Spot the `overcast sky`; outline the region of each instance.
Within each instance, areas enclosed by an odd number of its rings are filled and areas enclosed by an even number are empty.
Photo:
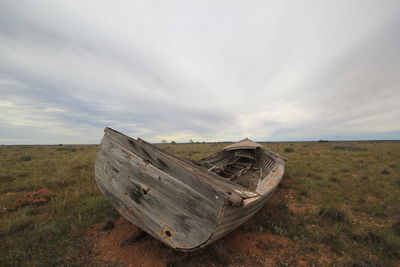
[[[400,0],[352,1],[163,1],[3,1],[0,6],[0,144],[100,143],[104,127],[108,126],[134,137],[141,137],[152,142],[169,141],[186,142],[190,139],[197,141],[239,140],[246,137],[259,141],[338,139],[400,139]]]

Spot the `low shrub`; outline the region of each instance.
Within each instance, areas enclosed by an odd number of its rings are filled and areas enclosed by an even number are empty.
[[[318,215],[323,219],[331,223],[337,223],[344,222],[348,221],[348,217],[347,213],[343,210],[339,209],[335,207],[322,207],[319,211]]]
[[[385,169],[380,172],[380,173],[384,175],[389,175],[390,173],[391,172]]]
[[[76,148],[57,148],[56,151],[65,151],[76,152],[77,151]]]
[[[31,161],[32,159],[33,158],[29,155],[25,155],[19,158],[21,159],[19,160],[24,161]]]
[[[394,232],[396,235],[400,235],[400,220],[397,221],[392,224],[392,228]]]
[[[12,182],[16,179],[10,176],[0,176],[0,181],[1,183]]]
[[[348,146],[342,145],[340,146],[333,146],[332,149],[335,150],[354,151],[366,151],[369,149],[362,147]]]
[[[335,177],[331,177],[330,179],[329,177],[329,181],[336,183],[340,182],[339,181],[339,179]]]
[[[329,246],[333,251],[338,252],[342,249],[343,246],[340,235],[329,233],[328,233],[323,236],[321,242]]]

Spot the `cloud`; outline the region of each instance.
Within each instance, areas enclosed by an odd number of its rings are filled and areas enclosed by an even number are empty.
[[[310,140],[331,138],[370,139],[380,138],[399,139],[400,127],[400,92],[398,88],[400,63],[399,2],[395,1],[307,1],[299,3],[280,1],[244,3],[240,1],[230,1],[195,3],[180,1],[149,3],[145,1],[121,1],[117,3],[97,1],[74,4],[67,1],[41,1],[18,3],[3,1],[0,5],[0,143],[99,143],[104,127],[109,126],[133,136],[157,142],[163,139],[179,141],[197,140],[206,141],[236,140],[247,137],[257,140]]]

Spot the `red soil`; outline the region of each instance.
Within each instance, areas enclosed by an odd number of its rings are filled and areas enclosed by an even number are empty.
[[[168,263],[178,261],[181,257],[186,259],[177,266],[221,266],[221,261],[229,262],[229,266],[276,266],[280,258],[292,244],[289,240],[283,237],[264,233],[235,231],[216,243],[202,250],[188,253],[178,252],[166,246],[161,242],[150,236],[148,236],[127,246],[121,246],[120,244],[132,236],[136,231],[140,231],[138,227],[130,224],[123,218],[119,218],[114,221],[115,227],[108,231],[100,231],[101,225],[96,225],[89,233],[94,242],[93,253],[96,260],[103,263],[120,263],[124,266],[142,266],[146,267],[155,266],[167,266]]]
[[[99,226],[96,226],[95,229],[90,231],[89,234],[94,238],[94,255],[97,261],[106,263],[117,262],[121,263],[125,266],[166,266],[167,263],[174,259],[171,255],[174,251],[165,247],[162,247],[162,243],[155,239],[150,237],[147,237],[128,246],[121,246],[120,244],[132,236],[135,232],[141,230],[136,226],[130,224],[122,217],[114,221],[115,227],[108,231],[98,231]]]
[[[289,240],[281,236],[264,233],[254,232],[248,232],[234,231],[228,238],[227,243],[230,248],[234,251],[242,254],[253,255],[262,255],[268,251],[268,254],[272,254],[275,252],[279,253],[279,251],[284,249],[289,246]]]
[[[44,188],[36,191],[28,192],[21,198],[15,203],[14,208],[17,209],[21,208],[28,205],[33,205],[38,206],[46,204],[54,195],[54,192],[46,188]]]

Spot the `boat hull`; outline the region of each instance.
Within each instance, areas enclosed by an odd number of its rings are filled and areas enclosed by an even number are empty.
[[[121,215],[154,237],[176,249],[188,251],[210,244],[239,226],[254,215],[267,201],[277,184],[262,196],[255,196],[233,183],[227,182],[215,175],[209,173],[206,169],[162,151],[143,141],[133,139],[107,127],[96,158],[95,171],[95,179],[100,190]],[[248,203],[243,201],[246,196],[250,196]],[[241,200],[240,204],[234,203],[238,198]]]

